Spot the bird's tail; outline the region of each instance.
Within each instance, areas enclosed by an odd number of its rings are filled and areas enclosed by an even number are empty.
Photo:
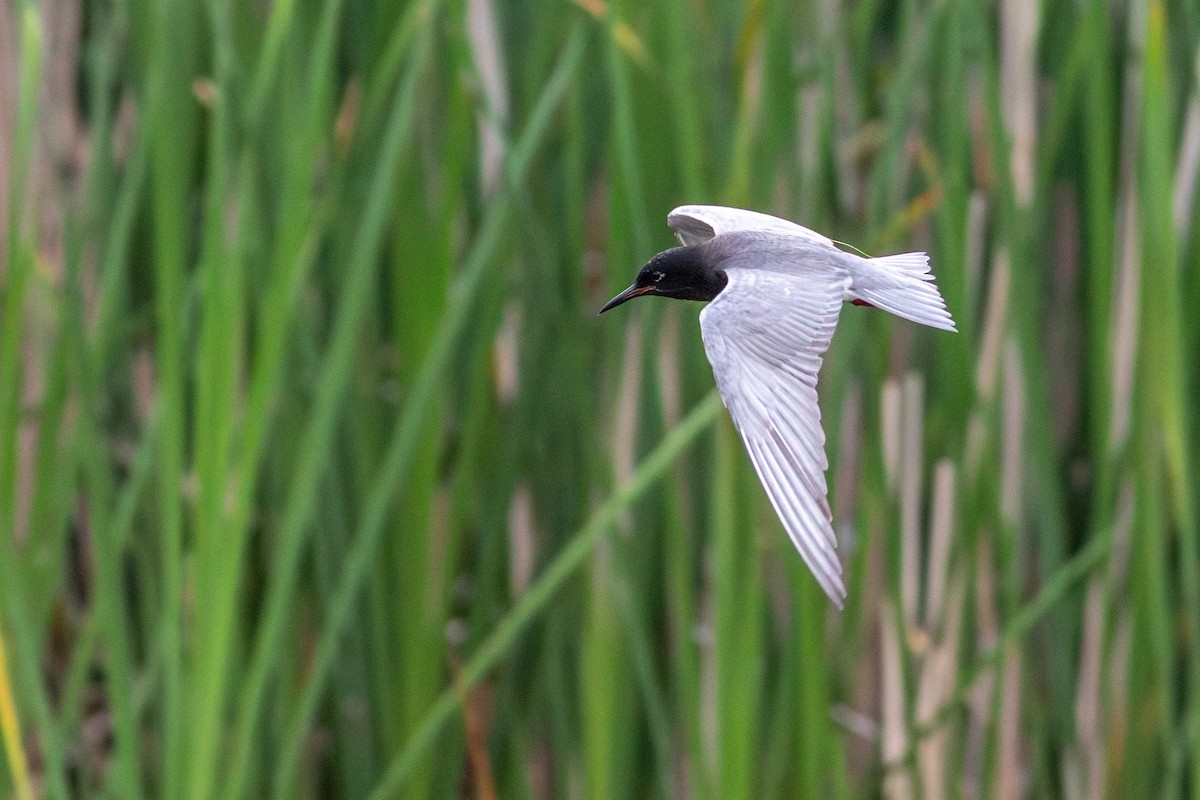
[[[943,330],[955,331],[956,327],[930,272],[929,259],[925,253],[906,253],[876,258],[863,259],[852,272],[852,283],[849,290],[851,297],[909,320]]]

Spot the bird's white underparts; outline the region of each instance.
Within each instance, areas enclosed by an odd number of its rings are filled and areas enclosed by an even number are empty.
[[[788,535],[830,599],[841,608],[846,595],[827,496],[825,443],[816,391],[819,370],[845,301],[873,306],[912,321],[952,332],[956,328],[931,275],[927,254],[914,252],[871,259],[839,249],[831,239],[794,223],[762,213],[720,206],[686,205],[671,211],[667,222],[683,245],[657,254],[640,271],[634,284],[607,303],[601,313],[640,295],[652,295],[709,302],[699,315],[702,339],[721,397],[744,443],[757,474]]]

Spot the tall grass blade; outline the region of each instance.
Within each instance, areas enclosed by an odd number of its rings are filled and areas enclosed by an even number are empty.
[[[433,742],[438,732],[453,714],[463,692],[473,686],[503,657],[529,622],[542,611],[567,579],[582,565],[622,513],[657,481],[674,460],[715,420],[722,407],[716,392],[709,395],[677,426],[670,432],[660,445],[643,459],[628,481],[595,511],[585,526],[574,535],[565,549],[559,553],[478,649],[463,669],[458,684],[442,694],[430,709],[401,752],[392,759],[383,777],[372,793],[373,798],[393,797]]]

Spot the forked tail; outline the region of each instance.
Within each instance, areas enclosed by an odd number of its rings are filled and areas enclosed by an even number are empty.
[[[929,259],[925,253],[915,252],[861,260],[851,272],[853,281],[848,292],[852,297],[906,319],[935,328],[956,332],[956,327],[930,272]]]

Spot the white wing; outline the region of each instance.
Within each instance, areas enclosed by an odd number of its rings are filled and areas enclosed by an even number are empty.
[[[836,249],[832,240],[820,234],[789,221],[769,215],[747,210],[722,206],[686,205],[672,210],[668,216],[668,224],[683,245],[691,245],[701,243],[724,233],[752,231],[770,232],[799,237],[831,249]]]
[[[808,272],[799,275],[740,268],[727,270],[728,285],[700,314],[701,333],[720,394],[746,446],[758,476],[787,533],[828,596],[840,609],[846,595],[837,556],[824,474],[827,467],[816,388],[823,353],[828,349],[850,279],[848,273],[832,270]]]

